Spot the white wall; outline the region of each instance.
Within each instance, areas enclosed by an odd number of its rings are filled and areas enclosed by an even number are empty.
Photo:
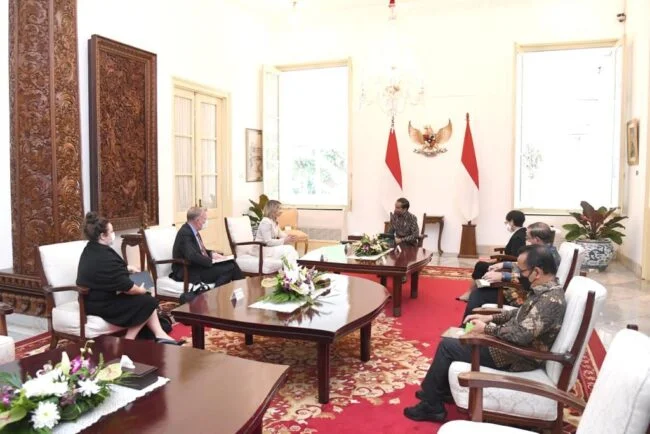
[[[116,0],[109,2],[99,2],[92,0],[79,0],[78,13],[78,27],[80,62],[81,112],[81,126],[83,142],[84,186],[89,185],[88,170],[88,39],[95,33],[157,54],[158,106],[158,152],[160,225],[171,224],[173,219],[172,114],[172,77],[177,77],[228,92],[231,96],[233,187],[234,208],[239,209],[243,200],[255,192],[255,185],[245,183],[244,128],[259,128],[261,124],[259,117],[259,66],[263,63],[266,39],[264,24],[250,14],[237,7],[236,3],[223,0],[196,0],[189,2],[180,2],[173,0]],[[87,187],[84,191],[86,210],[89,206],[89,191]]]
[[[478,245],[503,245],[509,234],[500,230],[505,213],[513,207],[514,44],[570,42],[621,38],[624,26],[616,20],[616,14],[622,11],[623,1],[549,0],[543,2],[525,1],[513,2],[507,7],[472,7],[470,1],[454,8],[454,2],[421,2],[405,3],[405,10],[399,13],[400,32],[408,42],[407,50],[416,56],[421,70],[425,71],[426,106],[411,106],[395,120],[403,174],[405,195],[410,199],[415,213],[444,214],[446,222],[442,250],[458,252],[462,220],[457,210],[453,186],[454,174],[459,164],[465,127],[464,114],[469,111],[480,176],[480,216],[476,220]],[[282,64],[352,57],[355,71],[354,103],[358,104],[360,84],[372,53],[377,52],[372,39],[380,40],[386,24],[387,10],[385,6],[369,9],[350,6],[325,13],[310,13],[306,3],[297,28],[288,27],[280,17],[276,23],[278,35],[273,45],[275,63]],[[377,188],[376,177],[383,167],[390,119],[375,106],[355,111],[352,129],[353,210],[348,215],[348,231],[353,232],[378,230],[385,217],[380,205],[381,192]],[[413,145],[406,132],[409,119],[418,127],[430,122],[435,129],[443,126],[450,116],[455,131],[447,146],[448,152],[431,159],[412,153]],[[628,225],[625,247],[635,261],[640,262],[641,216],[635,212]],[[630,197],[630,209],[641,207],[641,194],[635,190]],[[529,216],[528,221],[546,220],[558,225],[570,219]],[[432,248],[437,238],[434,228],[428,242]],[[636,16],[647,24],[648,13]],[[323,116],[323,128],[327,128],[327,117]]]
[[[88,41],[93,33],[157,54],[158,120],[159,211],[161,224],[169,224],[173,221],[172,135],[172,77],[178,77],[228,92],[231,96],[233,186],[234,208],[241,209],[247,197],[255,197],[259,183],[245,183],[244,128],[260,128],[259,105],[260,98],[259,69],[265,60],[267,38],[264,23],[248,11],[240,8],[234,0],[195,0],[182,2],[174,0],[113,0],[109,1],[78,0],[78,24],[80,95],[84,206],[88,211],[90,202],[89,177],[88,72]],[[8,62],[0,62],[0,233],[0,239],[6,240],[0,254],[0,269],[11,267],[11,224],[9,176],[9,155]],[[0,58],[8,59],[8,11],[6,6],[0,9]]]
[[[621,248],[621,252],[637,264],[642,264],[642,254],[643,226],[650,224],[650,222],[644,222],[644,199],[647,169],[648,135],[649,119],[648,106],[650,99],[650,0],[627,0],[626,10],[627,20],[625,24],[626,34],[626,60],[627,68],[625,92],[626,103],[623,117],[626,121],[634,118],[639,119],[639,166],[629,166],[625,163],[624,196],[624,210],[629,219],[623,222],[626,227],[627,238]]]

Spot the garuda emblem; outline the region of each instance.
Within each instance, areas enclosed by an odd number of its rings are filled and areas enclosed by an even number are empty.
[[[430,125],[425,125],[422,132],[418,129],[413,127],[409,120],[408,130],[410,138],[419,146],[414,148],[414,152],[423,154],[427,156],[436,156],[437,154],[446,152],[447,150],[443,145],[449,140],[452,134],[452,124],[450,118],[448,123],[445,127],[441,128],[435,133]]]

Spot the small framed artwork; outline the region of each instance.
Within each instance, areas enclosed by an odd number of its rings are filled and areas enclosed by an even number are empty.
[[[262,140],[262,131],[254,129],[246,129],[245,135],[246,157],[246,182],[261,182],[263,179],[263,163]]]
[[[639,119],[633,119],[627,122],[627,157],[628,165],[639,165]]]

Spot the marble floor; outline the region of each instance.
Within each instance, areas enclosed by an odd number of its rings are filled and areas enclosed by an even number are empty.
[[[650,282],[635,277],[633,273],[617,262],[612,262],[605,273],[592,272],[587,276],[601,282],[608,290],[605,307],[597,319],[596,330],[607,349],[616,332],[630,324],[636,324],[643,333],[650,334]],[[44,318],[40,318],[17,314],[12,314],[7,317],[9,335],[18,341],[43,332],[47,330],[47,322]],[[431,265],[437,265],[453,267],[472,267],[476,260],[459,258],[451,254],[444,254],[440,257],[434,256]]]

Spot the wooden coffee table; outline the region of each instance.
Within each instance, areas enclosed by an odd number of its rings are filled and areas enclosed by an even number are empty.
[[[401,316],[402,288],[402,278],[411,275],[411,298],[417,298],[419,273],[431,260],[433,252],[423,248],[413,247],[403,247],[401,253],[394,250],[377,260],[372,261],[351,259],[347,257],[344,245],[335,245],[313,250],[298,260],[299,264],[309,267],[315,267],[319,270],[338,272],[345,272],[376,275],[381,276],[384,285],[386,277],[393,277],[393,289],[392,293],[393,303],[393,315],[397,317]]]
[[[168,383],[116,412],[106,416],[83,432],[122,433],[188,433],[201,432],[238,433],[261,433],[263,416],[274,394],[286,379],[288,369],[287,365],[278,365],[247,360],[223,354],[202,351],[187,347],[157,344],[152,341],[135,341],[105,336],[96,339],[93,349],[95,359],[101,352],[105,360],[118,359],[125,354],[135,361],[159,367],[159,375],[171,379]],[[72,358],[79,354],[80,344],[71,344],[65,347],[28,357],[0,366],[0,371],[21,373],[23,380],[28,373],[33,376],[48,360],[58,364],[63,349]]]
[[[326,404],[329,400],[330,356],[331,346],[335,340],[360,328],[361,339],[360,358],[364,362],[370,360],[371,323],[374,318],[379,315],[389,299],[389,295],[385,288],[379,284],[366,279],[346,276],[333,275],[333,288],[331,293],[318,300],[315,306],[302,308],[290,314],[248,307],[264,295],[266,291],[260,286],[261,276],[233,282],[203,293],[189,303],[180,306],[171,312],[177,321],[192,327],[192,339],[194,348],[204,348],[204,327],[210,327],[246,334],[246,344],[252,344],[254,335],[260,335],[312,341],[317,343],[319,402]],[[244,298],[237,300],[232,298],[234,290],[240,288]]]

